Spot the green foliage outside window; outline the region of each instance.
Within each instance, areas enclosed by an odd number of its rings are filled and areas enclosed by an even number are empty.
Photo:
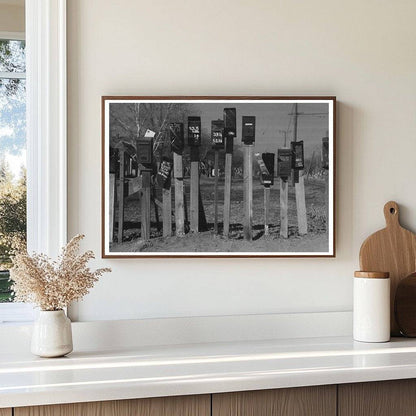
[[[12,300],[13,296],[10,289],[11,284],[8,270],[11,266],[11,257],[15,249],[25,243],[26,239],[26,176],[24,158],[26,142],[26,81],[24,76],[25,70],[25,42],[16,40],[0,40],[0,71],[3,75],[0,79],[0,302],[8,302]]]

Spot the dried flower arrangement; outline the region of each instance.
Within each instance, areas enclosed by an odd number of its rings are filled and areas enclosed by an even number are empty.
[[[92,251],[88,251],[82,254],[78,254],[80,242],[85,235],[76,235],[62,250],[61,254],[55,262],[44,254],[28,254],[27,250],[23,250],[15,254],[13,261],[13,266],[10,272],[10,278],[13,282],[12,288],[15,293],[15,302],[26,302],[36,304],[41,310],[50,311],[59,310],[67,306],[73,301],[78,300],[85,296],[103,273],[112,271],[108,268],[103,268],[91,271],[86,264],[95,257]]]

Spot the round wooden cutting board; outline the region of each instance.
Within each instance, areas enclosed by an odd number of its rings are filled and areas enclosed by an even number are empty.
[[[400,225],[399,218],[399,207],[396,202],[390,201],[385,204],[384,209],[384,214],[387,227],[369,236],[362,244],[359,257],[361,271],[381,271],[390,273],[391,289],[391,335],[395,336],[400,335],[399,328],[395,319],[394,310],[394,303],[397,286],[401,280],[416,271],[416,235]]]

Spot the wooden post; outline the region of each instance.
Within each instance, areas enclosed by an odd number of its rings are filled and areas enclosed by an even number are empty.
[[[214,231],[217,235],[218,233],[218,193],[219,171],[219,150],[215,149],[214,158],[214,173],[215,177],[214,188]]]
[[[230,220],[231,200],[231,180],[232,158],[232,153],[226,153],[225,158],[225,171],[224,194],[224,201],[223,224],[223,235],[228,238],[229,235]]]
[[[305,195],[304,180],[303,171],[295,171],[295,185],[296,205],[297,209],[298,231],[299,235],[303,235],[307,234],[307,221],[306,210]],[[297,139],[298,104],[296,102],[294,105],[294,143]]]
[[[119,213],[118,211],[118,243],[122,243],[123,239],[124,217],[124,151],[121,149],[119,149],[120,154],[120,158],[119,181],[118,204]]]
[[[244,238],[248,241],[252,241],[252,226],[253,204],[253,184],[252,165],[253,145],[244,145],[244,170],[243,177],[244,185],[243,183],[244,199],[244,222],[243,226],[244,234]]]
[[[184,233],[186,233],[189,229],[190,228],[189,223],[188,208],[187,196],[186,192],[185,185],[183,185],[183,189],[184,211]]]
[[[199,232],[199,147],[193,146],[191,148],[191,162],[190,185],[190,231],[195,232]]]
[[[164,237],[171,236],[172,234],[172,212],[171,195],[171,191],[170,187],[169,189],[162,188],[163,208],[163,235]]]
[[[156,196],[156,189],[155,187],[151,187],[151,199],[153,203],[155,215],[156,225],[158,231],[160,231],[159,208],[158,205],[156,201],[157,197]]]
[[[109,241],[109,242],[113,242],[114,240],[114,211],[115,205],[114,207],[115,201],[115,174],[110,172],[109,177],[109,207],[108,218],[109,222],[108,227],[109,237],[108,235]]]
[[[324,192],[325,198],[325,211],[327,222],[327,228],[328,230],[329,220],[329,170],[325,170],[325,176],[324,174],[325,180],[325,194]]]
[[[141,238],[144,240],[150,240],[150,225],[151,203],[151,172],[146,170],[142,172],[142,185],[141,210]]]
[[[183,156],[175,152],[173,153],[174,159],[174,172],[175,194],[175,218],[176,236],[180,237],[185,235],[184,228],[185,217],[184,208],[184,197],[183,174]]]
[[[198,199],[199,201],[199,231],[208,231],[208,224],[207,224],[205,212],[203,204],[201,192],[199,191]]]
[[[264,235],[267,236],[269,235],[269,219],[270,213],[269,215],[270,209],[270,186],[265,186],[264,189],[264,212],[265,220]]]
[[[303,171],[299,171],[299,180],[296,184],[295,182],[296,204],[297,209],[298,231],[299,235],[303,235],[307,234],[307,221],[306,208],[305,195],[304,178]]]
[[[280,178],[280,236],[284,238],[288,238],[288,179],[286,180]]]

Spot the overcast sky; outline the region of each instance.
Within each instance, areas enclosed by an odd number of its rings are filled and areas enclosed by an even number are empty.
[[[227,107],[235,107],[237,112],[237,142],[241,142],[242,116],[256,116],[256,128],[255,151],[262,152],[272,152],[276,153],[278,147],[283,147],[284,141],[284,133],[279,130],[287,131],[288,144],[293,138],[293,121],[294,117],[290,115],[293,110],[293,103],[234,103],[231,102],[227,103],[214,103],[192,104],[192,110],[196,113],[200,113],[201,118],[202,130],[211,131],[211,120],[223,119],[223,109]],[[297,112],[306,114],[298,116],[298,140],[304,140],[305,144],[305,157],[310,156],[313,150],[319,150],[322,142],[322,138],[325,137],[328,129],[328,104],[324,103],[299,103]],[[305,115],[311,113],[323,113],[323,115]]]

